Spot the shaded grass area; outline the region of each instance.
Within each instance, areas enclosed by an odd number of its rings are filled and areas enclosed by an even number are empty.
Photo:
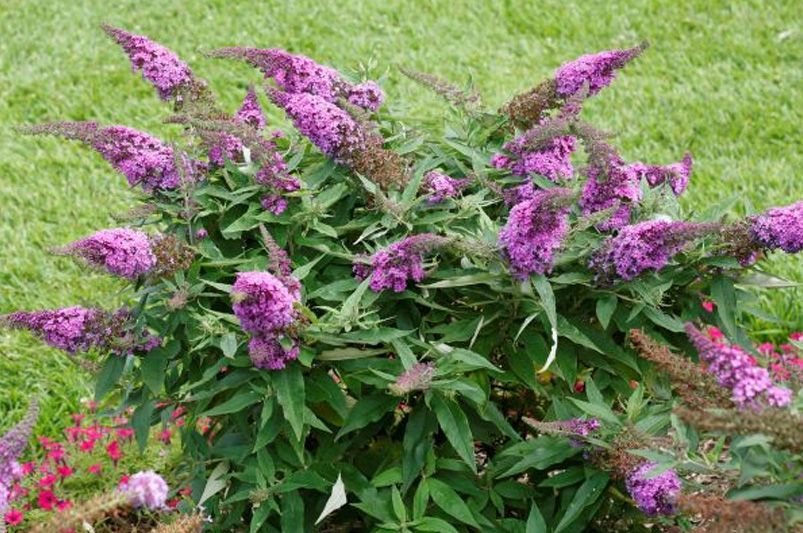
[[[594,2],[543,1],[539,2],[365,1],[337,2],[194,1],[8,0],[0,5],[0,238],[0,312],[81,304],[113,306],[120,298],[116,282],[49,255],[47,249],[116,223],[111,218],[133,204],[134,195],[100,158],[69,142],[18,136],[10,125],[65,119],[122,123],[170,138],[171,130],[160,122],[170,111],[158,101],[150,86],[131,74],[125,56],[97,27],[103,21],[149,35],[179,53],[200,77],[207,78],[226,109],[235,109],[248,83],[259,82],[259,73],[241,64],[204,57],[203,51],[226,45],[282,47],[343,69],[374,59],[376,73],[388,72],[383,82],[391,106],[413,120],[438,121],[444,104],[391,68],[396,64],[435,73],[459,83],[471,76],[491,108],[549,75],[560,63],[584,53],[650,40],[653,46],[609,88],[588,103],[586,119],[620,134],[616,141],[626,159],[662,163],[678,160],[687,148],[695,155],[695,172],[685,205],[694,211],[737,194],[736,210],[742,212],[788,203],[803,196],[803,187],[797,175],[801,166],[801,67],[803,55],[801,19],[795,2],[628,1]],[[42,431],[89,392],[86,374],[55,351],[43,347],[24,334],[1,332],[0,341],[0,427],[8,426],[34,392],[43,397]],[[765,309],[783,317],[785,324],[763,328],[767,332],[803,328],[801,291],[791,290],[761,296]],[[782,257],[767,262],[766,269],[803,282],[803,259]],[[270,111],[274,123],[281,119],[275,109]]]

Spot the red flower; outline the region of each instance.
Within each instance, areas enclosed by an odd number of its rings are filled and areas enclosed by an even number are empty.
[[[96,474],[100,474],[101,470],[101,464],[98,463],[90,465],[87,469],[89,473]]]
[[[574,391],[577,393],[581,393],[585,391],[585,384],[583,381],[579,380],[575,382],[574,387]]]
[[[15,526],[20,524],[24,520],[24,516],[22,512],[18,509],[12,508],[4,515],[4,519],[7,525],[11,526]]]
[[[724,335],[721,330],[713,326],[709,326],[708,329],[708,333],[712,340],[716,341],[720,340],[724,338]]]
[[[118,441],[115,440],[110,442],[106,447],[106,451],[111,460],[116,464],[122,457],[122,452],[120,449]]]
[[[57,469],[58,474],[63,478],[66,478],[70,476],[74,473],[74,471],[71,467],[64,465],[66,466],[59,466]]]
[[[118,486],[121,487],[123,487],[127,485],[129,481],[130,476],[126,475],[122,475],[124,476],[121,476]]]
[[[709,300],[704,300],[700,303],[703,308],[703,309],[710,313],[714,311],[715,306],[714,302],[713,302]]]
[[[22,465],[22,471],[24,475],[27,475],[32,473],[35,469],[35,463],[33,462],[27,462]]]
[[[55,462],[59,462],[63,459],[64,455],[64,449],[60,448],[54,448],[48,452],[47,457]]]
[[[803,341],[803,332],[794,332],[789,335],[790,339],[794,341]]]
[[[131,439],[135,436],[135,431],[131,428],[119,428],[115,430],[118,437],[118,438],[123,439]]]
[[[58,501],[55,495],[52,491],[48,490],[44,490],[39,493],[38,498],[38,504],[41,509],[49,511],[53,510]]]
[[[55,484],[59,480],[56,476],[52,474],[48,474],[40,479],[38,483],[39,487],[43,488],[50,487]]]
[[[56,506],[59,512],[62,512],[71,508],[72,504],[69,500],[62,500],[57,503]]]
[[[169,428],[165,428],[167,429],[162,430],[159,437],[159,440],[163,442],[164,444],[169,445],[171,441],[171,432]]]
[[[771,343],[767,342],[759,345],[757,347],[758,352],[763,354],[766,355],[772,354],[774,350],[774,345]]]
[[[178,494],[182,495],[183,496],[187,496],[191,495],[192,491],[191,487],[185,487],[179,490],[178,489]]]
[[[180,498],[175,498],[168,500],[166,503],[169,509],[175,509],[181,501]]]
[[[180,406],[173,410],[171,414],[171,418],[175,420],[176,419],[178,418],[186,412],[186,409],[182,406]]]
[[[85,415],[83,414],[77,413],[71,415],[73,421],[76,426],[80,426],[85,417]]]

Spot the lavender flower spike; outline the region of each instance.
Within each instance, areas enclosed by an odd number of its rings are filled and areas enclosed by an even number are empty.
[[[152,83],[163,100],[170,100],[182,86],[190,84],[193,80],[193,75],[187,64],[180,60],[172,51],[142,35],[136,35],[108,25],[103,25],[104,31],[120,45],[129,57],[134,71],[140,70],[144,78]]]
[[[296,128],[324,153],[339,163],[347,162],[353,154],[362,150],[365,145],[365,135],[360,127],[347,112],[324,99],[311,94],[302,93],[296,94],[283,92],[273,89],[268,89],[268,93],[272,101],[284,110],[293,121]]]
[[[437,171],[430,171],[424,177],[425,188],[429,191],[430,195],[427,201],[430,204],[436,204],[442,202],[447,198],[452,198],[456,196],[470,183],[470,179],[456,179]]]
[[[647,270],[658,271],[665,267],[673,256],[680,252],[695,239],[711,231],[713,226],[709,224],[698,224],[674,221],[652,220],[624,227],[615,237],[609,237],[590,261],[590,266],[597,271],[602,279],[612,279],[616,277],[626,280],[631,280]]]
[[[270,334],[284,329],[291,325],[295,318],[295,312],[293,306],[296,300],[282,281],[272,274],[265,272],[240,272],[232,288],[232,294],[234,301],[233,310],[244,330],[255,335],[262,334]]]
[[[796,253],[803,250],[803,201],[783,207],[775,207],[758,216],[750,217],[748,221],[752,237],[759,245],[768,249],[780,249],[788,253]]]
[[[266,125],[266,121],[264,113],[253,87],[249,86],[248,90],[240,108],[235,115],[235,118],[241,122],[249,125],[258,131],[263,129]]]
[[[297,359],[300,350],[298,340],[288,336],[287,339],[290,344],[289,348],[285,348],[278,337],[271,336],[255,335],[249,342],[249,355],[254,367],[262,369],[273,370],[280,370],[285,368],[288,362]]]
[[[55,251],[62,253],[71,254],[81,258],[91,265],[102,268],[115,275],[130,279],[134,279],[151,271],[156,264],[156,259],[153,253],[150,240],[147,234],[139,231],[127,228],[115,228],[100,231]]]
[[[95,346],[102,343],[102,336],[97,327],[103,316],[103,312],[97,309],[77,307],[29,312],[21,311],[0,317],[0,323],[15,329],[27,329],[39,337],[50,346],[73,354],[86,351]]]
[[[647,48],[647,43],[643,43],[635,48],[606,51],[595,54],[583,55],[572,61],[562,64],[555,73],[556,90],[559,95],[565,98],[578,94],[587,83],[589,96],[595,95],[603,88],[609,85],[615,77],[618,70],[622,68],[633,59],[639,56]]]
[[[680,492],[682,485],[681,481],[674,469],[669,469],[654,477],[648,477],[649,472],[656,467],[656,463],[647,462],[633,470],[626,478],[626,488],[638,507],[648,515],[669,515],[675,513],[675,502]]]
[[[362,279],[371,276],[370,288],[377,293],[387,289],[392,289],[396,292],[403,292],[406,288],[409,279],[419,283],[425,276],[423,265],[423,255],[449,242],[448,238],[428,233],[424,233],[405,238],[390,245],[372,256],[370,268],[366,265],[360,264],[355,264],[354,271],[357,277]]]
[[[569,189],[555,188],[543,191],[535,192],[531,198],[521,201],[511,211],[507,222],[500,232],[499,241],[503,255],[510,265],[511,272],[516,278],[524,279],[534,273],[543,274],[551,270],[555,252],[559,249],[569,229],[568,216],[573,195]]]
[[[601,156],[597,160],[593,160],[586,170],[588,179],[584,186],[579,203],[584,215],[588,216],[604,210],[615,208],[613,214],[606,220],[597,224],[597,228],[601,231],[607,231],[620,228],[630,222],[632,205],[637,204],[642,198],[639,174],[635,168],[626,164],[614,151]],[[599,147],[604,151],[608,149],[606,144]]]
[[[138,472],[133,475],[123,484],[119,488],[128,496],[130,504],[134,507],[143,507],[149,510],[153,511],[166,509],[166,502],[169,489],[167,484],[163,477],[151,470]]]
[[[29,440],[38,415],[38,401],[35,399],[30,402],[25,417],[0,438],[0,490],[9,488],[19,475],[19,466],[17,461],[27,446]]]
[[[669,184],[670,188],[675,196],[680,196],[687,188],[693,165],[691,154],[687,153],[681,161],[664,166],[656,165],[648,165],[641,163],[635,163],[631,166],[640,177],[645,179],[651,187],[656,187],[665,182]]]
[[[508,168],[513,175],[525,177],[534,174],[539,174],[554,182],[573,177],[574,169],[570,158],[575,149],[576,138],[572,136],[559,136],[547,141],[546,146],[535,150],[529,146],[534,137],[541,134],[541,129],[537,126],[505,144],[503,150],[511,155],[497,154],[491,159],[491,165],[497,168]]]

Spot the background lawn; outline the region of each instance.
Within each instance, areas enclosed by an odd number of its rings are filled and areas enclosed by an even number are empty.
[[[621,134],[616,141],[626,159],[667,164],[680,158],[687,148],[695,154],[695,170],[686,204],[692,210],[738,194],[737,210],[761,209],[803,198],[798,172],[801,167],[801,67],[803,59],[799,2],[717,2],[709,0],[570,2],[566,0],[468,3],[462,8],[456,0],[322,2],[315,0],[281,2],[274,0],[201,1],[3,0],[0,5],[0,242],[0,313],[76,304],[115,305],[121,287],[106,277],[84,271],[69,260],[48,255],[47,249],[116,223],[112,218],[132,203],[123,177],[114,173],[101,158],[71,142],[17,136],[11,125],[66,119],[121,123],[170,138],[170,129],[160,123],[170,110],[160,103],[150,85],[131,75],[127,58],[97,27],[103,20],[160,41],[189,62],[198,76],[208,79],[227,109],[236,109],[247,84],[260,81],[258,72],[236,62],[207,59],[203,51],[226,45],[282,47],[339,68],[353,68],[373,57],[379,73],[389,69],[383,83],[391,105],[412,119],[436,119],[445,107],[440,101],[393,70],[396,63],[461,82],[471,75],[491,107],[546,77],[561,63],[582,54],[650,40],[653,46],[610,87],[589,102],[584,113],[590,121]],[[32,394],[38,392],[44,403],[39,429],[45,431],[89,393],[86,374],[62,355],[19,333],[0,332],[0,427],[6,427]],[[763,305],[788,321],[782,326],[756,325],[765,334],[803,327],[801,291],[790,290],[767,296]],[[775,258],[767,268],[803,282],[803,256]]]

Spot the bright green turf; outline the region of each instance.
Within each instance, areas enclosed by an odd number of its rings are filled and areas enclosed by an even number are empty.
[[[65,259],[53,258],[45,250],[113,223],[112,216],[131,202],[123,178],[114,174],[100,158],[66,141],[22,137],[10,131],[10,125],[61,119],[97,119],[106,123],[122,123],[163,135],[168,129],[159,122],[168,112],[149,85],[130,73],[126,57],[97,27],[103,20],[150,36],[178,52],[206,80],[230,110],[236,106],[247,83],[259,81],[259,73],[235,62],[206,59],[202,51],[225,45],[284,47],[340,68],[354,68],[372,56],[381,68],[401,64],[461,82],[471,73],[489,105],[497,105],[545,77],[563,61],[584,53],[651,40],[653,47],[586,107],[585,116],[602,127],[622,133],[618,141],[626,158],[661,163],[677,160],[687,148],[695,154],[695,172],[686,204],[701,207],[736,193],[759,209],[803,197],[797,173],[801,166],[801,20],[796,2],[641,1],[571,2],[565,0],[467,3],[460,7],[455,0],[389,1],[201,1],[6,0],[0,4],[0,243],[0,312],[82,303],[113,304],[115,283],[101,276],[84,272]],[[0,333],[0,428],[10,423],[3,413],[16,412],[34,391],[44,396],[46,424],[88,392],[83,375],[62,356],[20,334]],[[405,102],[412,117],[433,117],[442,111],[442,103],[391,69],[385,87],[391,103]],[[802,327],[800,292],[776,293],[766,304],[797,327]],[[772,269],[803,282],[803,261],[799,258],[775,260]]]

